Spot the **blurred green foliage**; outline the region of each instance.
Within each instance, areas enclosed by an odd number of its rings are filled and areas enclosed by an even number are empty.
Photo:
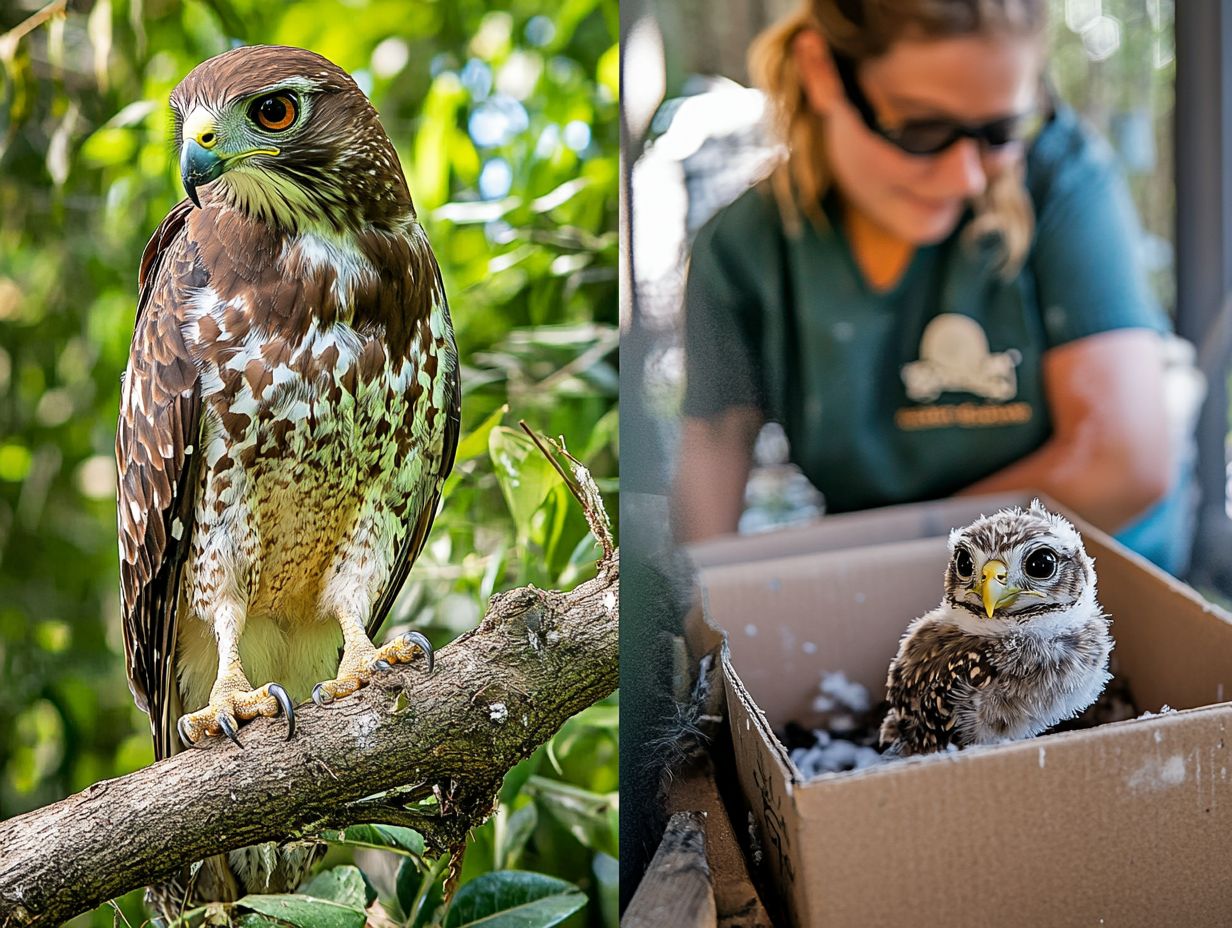
[[[617,1],[607,0],[319,0],[283,4],[248,0],[78,0],[21,35],[11,31],[45,4],[21,0],[0,5],[0,819],[41,805],[152,761],[147,721],[132,703],[124,676],[118,606],[113,447],[119,383],[132,331],[138,259],[149,235],[182,193],[171,147],[168,94],[193,65],[238,43],[269,43],[311,47],[346,68],[373,100],[404,165],[419,212],[442,266],[464,366],[463,439],[442,514],[385,633],[413,622],[440,645],[476,623],[492,592],[523,583],[566,588],[591,575],[598,553],[578,507],[515,428],[521,418],[546,435],[562,435],[599,480],[612,515],[617,512]],[[521,868],[553,874],[581,887],[590,901],[568,924],[615,925],[616,709],[614,697],[578,716],[547,746],[512,773],[496,817],[475,834],[463,880],[493,869]],[[144,916],[133,894],[122,901],[123,914],[136,926]],[[333,865],[350,862],[350,849],[330,852]],[[106,908],[93,916],[98,925],[112,924]]]

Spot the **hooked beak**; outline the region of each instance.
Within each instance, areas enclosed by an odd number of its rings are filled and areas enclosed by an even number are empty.
[[[219,151],[219,137],[212,114],[202,108],[193,111],[185,121],[183,128],[183,143],[180,160],[181,177],[186,193],[195,206],[202,207],[197,188],[215,180],[237,163],[257,154],[279,155],[279,148],[265,148],[233,153]]]
[[[991,619],[996,609],[1013,604],[1021,590],[1006,586],[1007,566],[1000,560],[990,560],[983,567],[980,581],[976,588],[982,599],[987,616]]]
[[[209,183],[218,178],[227,168],[226,162],[216,153],[204,147],[196,139],[186,138],[183,144],[180,163],[182,181],[187,195],[199,209],[201,205],[197,191],[198,187]]]

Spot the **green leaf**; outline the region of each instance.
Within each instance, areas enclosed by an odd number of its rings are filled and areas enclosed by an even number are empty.
[[[562,49],[573,39],[575,31],[582,20],[593,11],[597,4],[597,0],[566,0],[555,10],[554,21],[557,29],[554,41],[550,47],[554,51]]]
[[[567,519],[573,506],[573,499],[562,481],[550,489],[544,503],[536,513],[535,524],[538,529],[537,538],[544,552],[544,559],[549,564],[554,564]]]
[[[602,702],[593,704],[568,720],[571,727],[592,727],[614,732],[619,730],[619,705],[611,702]]]
[[[489,439],[489,453],[494,464],[499,484],[515,523],[519,537],[524,541],[531,536],[533,517],[554,486],[561,484],[561,478],[530,440],[508,427],[498,426],[491,431]]]
[[[477,428],[460,441],[457,448],[455,465],[483,454],[489,448],[489,436],[491,432],[500,422],[509,409],[508,404],[502,404],[480,424]]]
[[[502,807],[498,815],[497,843],[496,856],[498,866],[505,867],[515,866],[522,852],[534,831],[538,821],[537,807],[531,802],[509,813],[506,807]]]
[[[320,873],[297,890],[300,894],[333,901],[350,907],[364,909],[368,903],[366,888],[362,874],[355,866],[343,865]]]
[[[285,923],[265,916],[253,913],[248,913],[235,920],[234,924],[239,928],[286,928]]]
[[[376,887],[373,883],[367,872],[359,871],[363,886],[365,896],[364,899],[364,905],[365,909],[377,901],[379,897],[379,893]],[[403,858],[407,860],[413,858]]]
[[[540,747],[528,757],[517,764],[506,773],[500,793],[500,802],[506,805],[512,805],[514,801],[532,775],[536,773],[540,766],[544,755],[544,749]]]
[[[586,897],[576,886],[563,880],[541,874],[519,871],[497,871],[482,875],[461,887],[454,900],[445,921],[445,928],[469,928],[476,925],[485,928],[548,928],[559,923],[586,904]]]
[[[551,816],[555,819],[586,847],[618,857],[617,831],[613,827],[613,810],[619,807],[616,794],[599,794],[555,780],[533,776],[527,785]]]
[[[498,580],[502,578],[508,551],[507,545],[503,540],[496,545],[488,556],[488,564],[483,573],[478,591],[479,601],[486,602],[494,593]]]
[[[424,840],[420,834],[411,829],[398,826],[365,824],[352,826],[342,831],[326,831],[321,833],[322,838],[333,843],[365,847],[418,856],[424,854]]]
[[[200,906],[182,911],[170,924],[169,928],[188,928],[195,925],[202,924],[204,920],[202,917],[207,912],[208,906]],[[259,916],[246,916],[246,918],[259,918]],[[114,899],[110,904],[115,905]]]
[[[364,910],[332,901],[299,894],[282,895],[249,895],[239,900],[236,905],[299,928],[363,928],[367,919]]]
[[[604,86],[608,88],[614,98],[619,98],[619,44],[611,46],[600,58],[597,69],[597,80]]]
[[[426,874],[422,873],[415,860],[407,858],[400,863],[395,880],[395,896],[405,922],[413,914],[412,910],[417,900],[419,892]]]
[[[445,71],[434,79],[423,105],[423,128],[417,133],[414,144],[414,156],[411,162],[412,187],[421,209],[433,209],[448,200],[451,153],[465,158],[474,156],[474,150],[468,137],[456,129],[457,111],[466,104],[467,92],[453,71]]]
[[[614,454],[618,451],[619,433],[619,409],[613,408],[603,415],[593,427],[589,439],[580,454],[574,453],[581,461],[589,461],[596,457],[606,448],[610,445]]]
[[[81,154],[87,163],[96,166],[113,166],[131,161],[137,151],[138,139],[132,130],[104,126],[92,134],[82,145]]]
[[[443,875],[449,859],[444,857],[430,868],[420,868],[411,860],[405,860],[400,867],[396,879],[396,895],[403,917],[403,922],[411,928],[425,928],[432,923],[443,903]]]
[[[604,924],[616,928],[619,924],[619,861],[601,852],[596,854],[591,868],[596,878],[600,906],[602,910]]]

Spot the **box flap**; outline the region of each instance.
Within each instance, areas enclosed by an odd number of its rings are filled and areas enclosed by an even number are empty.
[[[840,670],[867,687],[874,700],[883,698],[887,667],[909,622],[941,602],[947,550],[945,537],[932,537],[912,541],[724,567],[703,591],[703,607],[713,623],[728,629],[732,658],[744,686],[775,726],[791,720],[810,725],[813,716],[812,703],[823,673]]]
[[[1113,621],[1112,634],[1116,643],[1113,655],[1115,666],[1126,676],[1140,709],[1156,711],[1166,703],[1173,708],[1188,708],[1224,702],[1232,696],[1232,617],[1186,586],[1096,529],[1083,525],[1084,546],[1095,559],[1099,602]]]
[[[1038,497],[1051,511],[1066,512],[1040,493],[1012,493],[953,498],[825,516],[809,523],[751,535],[726,535],[686,546],[686,552],[699,572],[734,564],[918,538],[947,535],[952,528],[970,523],[980,516],[1013,506],[1027,506]]]

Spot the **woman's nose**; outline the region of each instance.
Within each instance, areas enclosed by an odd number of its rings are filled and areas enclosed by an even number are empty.
[[[970,138],[961,138],[939,156],[937,181],[947,195],[966,198],[972,198],[982,193],[987,185],[987,175],[979,142]]]

